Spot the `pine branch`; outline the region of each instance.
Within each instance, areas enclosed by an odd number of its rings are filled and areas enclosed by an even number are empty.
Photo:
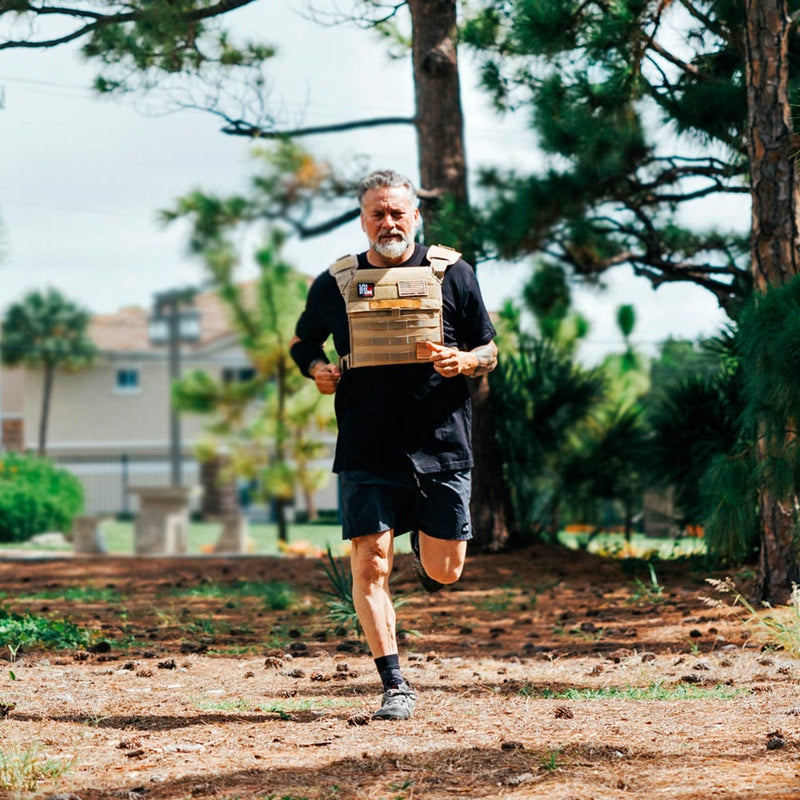
[[[723,39],[727,40],[722,28],[715,24],[715,20],[699,10],[695,4],[689,0],[679,0],[680,4],[687,10],[689,14],[699,21],[706,29],[715,33]]]
[[[737,299],[735,290],[730,283],[725,282],[705,277],[702,271],[697,265],[686,265],[686,272],[679,272],[675,269],[656,272],[647,264],[631,261],[631,267],[636,275],[648,279],[655,290],[664,283],[691,281],[714,294],[721,308],[728,310]]]
[[[34,41],[26,40],[13,40],[0,43],[0,50],[9,49],[38,49],[49,48],[73,41],[89,34],[97,29],[137,21],[147,16],[152,12],[142,10],[112,14],[103,14],[80,8],[52,6],[35,6],[29,3],[24,6],[13,8],[14,13],[23,14],[27,13],[37,16],[51,16],[79,18],[90,21],[70,33],[51,39]],[[184,22],[195,22],[219,16],[256,1],[254,0],[222,0],[217,5],[196,9],[181,17]]]
[[[671,53],[654,40],[650,40],[646,47],[656,52],[663,58],[679,68],[684,72],[696,78],[702,77],[702,73],[693,65],[684,61]]]

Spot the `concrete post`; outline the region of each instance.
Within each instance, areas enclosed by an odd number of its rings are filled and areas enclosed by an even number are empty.
[[[246,516],[233,513],[218,518],[222,524],[221,535],[214,548],[214,553],[222,553],[241,554],[246,553],[249,528]]]
[[[73,521],[71,536],[75,555],[92,554],[106,554],[108,550],[99,526],[101,519],[95,515],[77,516]]]
[[[186,487],[133,487],[130,491],[139,497],[139,511],[135,519],[134,532],[134,552],[138,555],[167,555],[188,553],[189,501],[190,489]]]

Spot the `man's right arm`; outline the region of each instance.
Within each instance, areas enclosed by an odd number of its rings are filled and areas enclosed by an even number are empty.
[[[313,377],[312,368],[317,363],[329,363],[321,344],[313,341],[301,339],[299,335],[295,335],[289,343],[289,351],[292,358],[295,362],[303,375],[307,377]]]
[[[303,375],[313,379],[319,391],[324,394],[334,394],[341,373],[338,366],[330,363],[324,351],[324,344],[332,332],[330,320],[337,309],[335,304],[341,304],[341,297],[334,278],[330,275],[329,271],[325,271],[316,278],[309,289],[305,308],[297,322],[294,336],[289,344],[289,352]]]
[[[290,354],[303,374],[313,379],[319,391],[324,394],[331,394],[335,393],[341,373],[339,367],[329,362],[321,345],[310,342],[304,341],[295,335],[289,345]]]

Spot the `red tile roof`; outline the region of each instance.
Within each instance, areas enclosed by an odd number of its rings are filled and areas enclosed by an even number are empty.
[[[101,351],[124,352],[161,351],[164,347],[151,345],[148,338],[148,323],[151,310],[138,307],[127,307],[113,313],[94,315],[91,320],[89,330],[90,336]],[[198,294],[195,298],[194,307],[200,314],[201,337],[197,343],[181,346],[190,349],[201,348],[232,333],[227,307],[213,291]],[[243,286],[246,292],[255,285],[249,282]]]

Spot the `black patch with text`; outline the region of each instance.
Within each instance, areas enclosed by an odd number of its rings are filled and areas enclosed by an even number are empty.
[[[375,295],[375,287],[374,283],[358,282],[357,285],[357,293],[358,297],[363,298],[373,298]]]

